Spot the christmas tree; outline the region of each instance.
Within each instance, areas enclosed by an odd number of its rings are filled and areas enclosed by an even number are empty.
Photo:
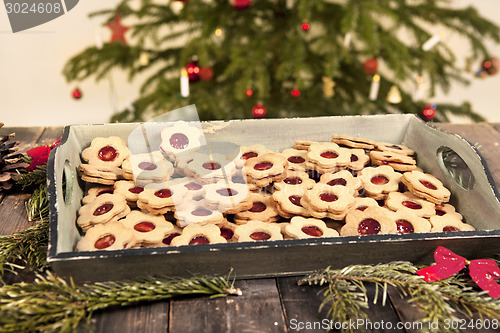
[[[142,85],[139,98],[133,102],[133,108],[116,112],[112,121],[143,121],[170,110],[190,104],[196,104],[201,120],[261,117],[282,117],[395,113],[415,113],[427,119],[446,122],[452,114],[478,121],[484,119],[467,103],[460,105],[444,104],[429,106],[427,101],[438,87],[446,91],[455,83],[467,84],[469,77],[460,64],[466,57],[483,60],[483,69],[479,74],[496,74],[497,59],[489,54],[485,41],[500,42],[499,27],[481,16],[473,7],[458,8],[454,0],[231,0],[135,1],[123,0],[114,8],[91,14],[100,15],[113,34],[109,43],[89,47],[70,59],[64,67],[64,74],[68,81],[78,81],[93,77],[97,80],[104,79],[114,67],[126,71],[132,80],[141,72],[148,76]],[[455,54],[442,38],[445,33],[459,35],[470,43],[471,54]]]

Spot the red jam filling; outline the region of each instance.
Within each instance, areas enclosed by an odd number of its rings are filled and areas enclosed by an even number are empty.
[[[254,167],[255,170],[262,171],[267,170],[273,167],[273,163],[269,162],[263,162],[256,164]]]
[[[419,180],[420,183],[427,188],[433,190],[437,190],[437,187],[433,184],[430,182],[423,180]]]
[[[241,159],[246,160],[250,159],[251,158],[257,157],[259,155],[255,152],[246,152],[248,153],[244,153],[241,157]]]
[[[231,229],[225,228],[221,228],[221,236],[227,240],[231,239],[233,237],[234,233]]]
[[[95,216],[99,216],[107,213],[115,206],[111,203],[106,203],[96,208],[93,214]]]
[[[141,187],[133,187],[128,190],[128,191],[135,194],[139,194],[139,193],[143,192],[144,189]]]
[[[205,244],[209,244],[210,243],[208,239],[206,237],[202,236],[197,236],[190,240],[189,245]]]
[[[109,161],[113,161],[118,155],[118,153],[114,147],[110,146],[105,146],[99,150],[98,155],[99,159],[100,159],[107,162]]]
[[[352,154],[351,155],[350,160],[351,162],[355,162],[358,161],[358,157],[356,155]]]
[[[400,219],[396,221],[397,229],[397,233],[399,234],[414,233],[414,228],[412,224],[409,221]]]
[[[189,190],[193,191],[200,190],[202,188],[202,184],[201,186],[200,184],[191,182],[191,183],[186,184],[185,187]]]
[[[157,165],[151,162],[140,162],[138,165],[139,169],[147,171],[155,170],[157,167]]]
[[[257,213],[263,212],[268,207],[262,202],[254,202],[252,207],[249,210],[250,212]]]
[[[326,151],[326,152],[321,153],[320,156],[327,159],[333,159],[338,157],[338,154],[334,152],[330,151]]]
[[[323,233],[318,227],[314,226],[305,226],[301,228],[301,231],[310,236],[316,237],[320,237],[324,234]]]
[[[104,249],[109,247],[113,245],[116,240],[115,236],[113,235],[105,235],[97,240],[94,245],[95,248],[98,249]]]
[[[386,177],[382,175],[378,175],[373,177],[372,177],[370,181],[374,184],[377,185],[384,185],[388,183],[389,181],[390,180]]]
[[[250,234],[250,238],[257,241],[261,241],[270,239],[271,237],[272,236],[265,232],[252,232],[254,233]]]
[[[162,189],[155,192],[154,195],[160,198],[168,198],[172,196],[172,192],[168,189]]]
[[[290,163],[300,164],[298,163],[304,163],[305,161],[306,160],[302,157],[298,156],[292,156],[287,159]]]
[[[360,206],[356,208],[356,210],[363,211],[367,209],[369,207],[367,206]]]
[[[189,144],[189,140],[187,136],[181,133],[176,133],[172,135],[169,140],[171,146],[175,149],[185,149]]]
[[[338,179],[334,179],[328,182],[327,185],[333,186],[338,185],[345,186],[347,185],[347,181],[345,179],[341,178],[336,178]]]
[[[396,145],[391,145],[389,146],[385,146],[388,148],[399,150],[402,150],[402,148]]]
[[[368,218],[361,221],[358,226],[358,234],[363,235],[372,235],[377,234],[380,232],[381,228],[380,223],[374,219],[370,218]]]
[[[329,202],[333,202],[339,199],[338,198],[336,195],[329,193],[321,193],[319,196],[322,201]]]
[[[286,178],[285,180],[284,178],[284,183],[291,185],[297,185],[302,183],[302,180],[299,178]]]
[[[113,194],[114,192],[114,188],[108,188],[110,189],[105,189],[99,192],[98,192],[96,196],[99,196],[103,194]]]
[[[300,202],[301,198],[302,197],[295,195],[293,195],[288,197],[289,201],[293,204],[300,207],[303,207]]]
[[[221,189],[215,190],[217,191],[215,192],[222,196],[228,197],[230,196],[234,196],[238,194],[238,192],[236,190],[228,188],[225,188]]]
[[[209,162],[202,164],[202,166],[204,169],[211,170],[217,170],[221,168],[221,165],[219,163],[213,162]]]
[[[162,243],[166,245],[170,245],[173,239],[174,238],[180,235],[179,233],[173,233],[169,235],[162,240]]]
[[[154,224],[150,222],[144,221],[145,222],[141,222],[134,225],[134,229],[139,232],[143,232],[143,233],[152,231],[153,230],[156,228],[155,224]]]
[[[447,212],[438,209],[434,210],[436,211],[436,215],[441,216],[445,215],[446,213]]]
[[[416,210],[421,209],[422,209],[422,206],[420,204],[412,202],[413,201],[404,201],[403,200],[402,205],[408,208]]]
[[[208,210],[210,209],[202,208],[197,208],[191,212],[192,215],[197,216],[208,216],[212,214],[212,211]]]
[[[446,232],[453,232],[458,231],[460,230],[452,226],[447,226],[443,228],[443,231]]]

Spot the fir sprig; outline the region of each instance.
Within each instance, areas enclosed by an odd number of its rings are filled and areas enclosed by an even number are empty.
[[[344,322],[350,319],[367,318],[367,314],[362,310],[368,307],[368,300],[365,283],[373,283],[376,287],[376,293],[373,300],[374,304],[382,296],[382,304],[386,303],[388,286],[394,287],[424,314],[423,323],[437,322],[444,323],[446,319],[451,320],[457,320],[457,312],[469,316],[474,312],[483,317],[497,317],[500,312],[500,299],[494,299],[481,292],[473,290],[469,280],[458,275],[442,280],[434,282],[427,282],[420,276],[414,273],[419,269],[409,262],[392,262],[387,264],[369,265],[353,265],[337,270],[328,268],[305,277],[299,281],[299,285],[315,285],[326,286],[323,291],[325,298],[321,305],[320,310],[328,306],[328,316],[332,321]],[[438,332],[451,332],[450,329],[439,327]]]
[[[228,277],[195,277],[187,279],[175,278],[151,278],[126,282],[111,282],[87,284],[80,286],[49,273],[45,276],[40,276],[31,284],[22,283],[3,286],[0,290],[0,332],[38,331],[43,332],[74,332],[84,320],[88,324],[92,314],[96,311],[116,305],[123,306],[145,302],[158,301],[184,295],[211,295],[211,297],[219,297],[229,295],[240,295],[241,291],[235,288]]]

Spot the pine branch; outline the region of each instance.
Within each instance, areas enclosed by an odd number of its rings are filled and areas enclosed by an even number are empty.
[[[352,265],[340,270],[333,270],[329,268],[312,274],[300,280],[298,285],[315,285],[326,286],[324,290],[325,298],[320,308],[328,307],[328,317],[334,321],[346,321],[367,317],[362,309],[367,307],[368,301],[364,284],[369,283],[375,284],[377,291],[374,302],[381,296],[383,305],[387,297],[387,286],[393,286],[424,314],[423,323],[428,323],[438,321],[443,324],[445,320],[457,320],[456,314],[457,312],[470,316],[473,312],[477,313],[482,317],[489,317],[496,318],[500,310],[500,300],[485,296],[485,292],[477,292],[472,289],[470,282],[459,275],[444,280],[428,283],[415,273],[418,268],[408,262],[392,262],[387,264],[369,265]],[[449,332],[440,327],[438,332]],[[378,290],[383,290],[380,296]]]
[[[68,281],[48,273],[45,277],[39,275],[33,284],[22,283],[3,286],[0,290],[0,332],[38,331],[43,332],[75,332],[79,324],[83,322],[88,324],[93,313],[97,310],[101,310],[115,305],[126,306],[143,302],[150,302],[168,299],[185,295],[211,295],[211,297],[220,297],[230,295],[241,295],[241,291],[235,288],[227,277],[194,277],[189,279],[161,278],[151,278],[133,281],[121,282],[110,282],[87,284],[80,286],[75,285],[72,280]]]

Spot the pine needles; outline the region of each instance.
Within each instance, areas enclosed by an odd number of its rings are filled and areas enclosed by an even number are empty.
[[[442,324],[458,319],[457,314],[461,313],[469,316],[476,312],[481,318],[488,317],[498,318],[500,311],[500,299],[493,299],[482,292],[475,291],[469,281],[459,275],[444,280],[429,283],[414,273],[419,269],[408,262],[392,262],[387,264],[369,265],[352,265],[340,270],[333,270],[328,268],[305,277],[299,281],[299,285],[316,285],[325,286],[322,292],[325,298],[320,307],[320,311],[324,308],[328,308],[327,315],[334,322],[348,322],[349,320],[366,319],[368,314],[364,311],[369,305],[365,283],[374,283],[377,291],[372,302],[376,303],[381,298],[384,305],[387,300],[389,286],[395,287],[412,304],[425,315],[421,320],[424,326],[439,321],[440,325],[438,332],[454,332],[453,328],[445,328]]]
[[[110,282],[87,284],[79,286],[49,273],[45,276],[40,276],[31,284],[22,283],[3,286],[0,290],[0,332],[38,331],[43,332],[75,332],[82,322],[88,323],[94,311],[107,308],[115,305],[126,306],[133,304],[163,300],[182,295],[211,295],[211,297],[219,297],[229,295],[240,295],[241,291],[235,288],[227,277],[195,277],[187,279],[163,278],[154,278],[125,282]]]

